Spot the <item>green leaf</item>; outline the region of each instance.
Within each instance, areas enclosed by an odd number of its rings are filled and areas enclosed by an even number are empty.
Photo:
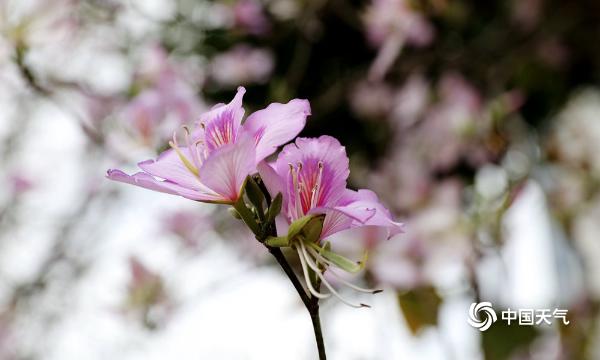
[[[272,223],[280,212],[282,207],[282,194],[278,193],[272,201],[267,214],[267,220],[266,218],[267,223]]]
[[[438,311],[442,301],[441,297],[437,293],[433,286],[423,286],[403,293],[398,293],[398,299],[400,307],[405,318],[409,328],[413,335],[417,334],[421,329],[427,326],[437,326],[438,320]]]
[[[363,269],[365,264],[364,261],[360,262],[356,262],[349,259],[343,256],[321,247],[312,242],[307,242],[306,244],[311,247],[317,250],[321,255],[334,264],[345,271],[352,273],[356,273]]]
[[[289,245],[289,240],[286,236],[276,237],[270,236],[265,240],[265,244],[272,247],[288,247]]]

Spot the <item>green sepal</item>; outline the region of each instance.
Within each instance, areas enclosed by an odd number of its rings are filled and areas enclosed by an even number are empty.
[[[228,209],[229,213],[235,218],[241,220],[242,218],[239,213],[234,207]]]
[[[319,215],[321,216],[314,217],[306,224],[302,230],[302,234],[305,241],[312,243],[317,243],[320,237],[322,231],[324,220],[324,215]]]
[[[308,245],[316,250],[325,258],[330,261],[335,265],[345,271],[352,273],[356,273],[362,270],[365,266],[368,255],[366,251],[361,261],[356,262],[349,259],[343,256],[326,249],[328,246],[326,243],[325,248],[320,247],[314,243],[310,242],[309,241]]]
[[[245,190],[249,200],[255,208],[259,217],[259,219],[264,220],[264,213],[263,206],[264,196],[260,188],[256,183],[254,179],[250,176],[247,177],[246,182]]]
[[[260,235],[260,228],[256,221],[253,213],[247,206],[243,198],[243,194],[240,194],[238,200],[232,205],[235,209],[241,218],[255,235]]]
[[[287,236],[290,241],[299,235],[303,235],[305,238],[305,240],[309,240],[308,236],[317,237],[312,241],[316,241],[320,235],[325,215],[306,215],[294,221],[289,227]]]
[[[268,223],[272,223],[280,212],[282,207],[282,194],[278,193],[272,201],[270,206],[268,210],[266,222]]]
[[[265,240],[265,244],[272,247],[288,247],[290,246],[288,237],[286,236],[276,237],[270,236]]]

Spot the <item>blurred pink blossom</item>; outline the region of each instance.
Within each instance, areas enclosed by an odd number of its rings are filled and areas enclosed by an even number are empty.
[[[190,211],[180,210],[169,214],[163,219],[165,228],[165,230],[177,236],[185,247],[190,248],[197,248],[202,244],[200,243],[202,234],[212,229],[213,225],[210,217],[199,214],[195,211]]]
[[[541,41],[537,48],[537,54],[540,59],[546,64],[551,67],[555,68],[559,68],[567,64],[569,57],[569,51],[568,47],[564,44],[557,38],[546,38]]]
[[[378,47],[383,45],[388,38],[394,33],[401,34],[404,41],[408,44],[419,46],[423,46],[427,45],[433,40],[434,34],[433,28],[419,12],[415,11],[407,0],[372,0],[366,12],[365,17],[367,36],[368,40],[374,45]]]
[[[139,80],[142,84],[148,83],[150,86],[141,91],[125,108],[124,115],[146,144],[153,144],[164,140],[171,136],[173,128],[193,120],[194,116],[204,108],[191,84],[183,79],[184,75],[176,70],[176,65],[171,62],[162,48],[155,46],[150,49],[148,54],[145,58],[138,76]]]
[[[596,179],[600,178],[600,136],[600,122],[598,118],[600,111],[600,91],[595,88],[586,88],[572,96],[564,107],[556,116],[550,142],[550,150],[557,159],[566,166],[584,171],[588,177]]]
[[[393,99],[394,95],[393,90],[389,85],[383,82],[377,82],[361,81],[354,86],[350,94],[350,100],[349,102],[354,112],[360,116],[371,119],[385,119],[393,106]]]
[[[449,268],[460,266],[471,253],[470,234],[467,228],[462,225],[462,199],[463,185],[458,181],[450,179],[438,183],[424,202],[414,208],[409,219],[404,241],[390,242],[380,242],[371,250],[370,267],[377,281],[396,288],[405,289],[434,281]]]
[[[139,318],[147,328],[153,329],[165,322],[171,311],[172,305],[168,295],[166,291],[162,277],[149,269],[136,257],[131,257],[129,260],[130,281],[128,287],[125,313],[129,315],[133,315]]]
[[[401,129],[412,125],[419,120],[419,119],[425,111],[429,102],[430,93],[430,89],[429,85],[425,79],[421,74],[412,74],[397,93],[394,98],[394,105],[392,115],[394,122],[398,123]]]
[[[35,186],[33,182],[27,177],[21,174],[16,173],[9,176],[9,183],[12,189],[14,195],[18,195],[26,192],[30,190]]]
[[[240,84],[244,85],[256,83],[260,84],[265,82],[269,79],[274,67],[274,63],[273,54],[268,50],[252,47],[248,45],[242,44],[234,47],[228,51],[215,56],[210,65],[210,74],[213,80],[220,85],[228,87],[234,87]]]
[[[513,0],[511,6],[512,4],[512,17],[517,24],[524,30],[529,31],[533,29],[538,23],[543,10],[544,0]]]
[[[369,175],[369,183],[372,188],[377,189],[382,192],[390,205],[392,205],[394,210],[401,212],[407,211],[420,204],[428,194],[431,189],[433,182],[429,169],[426,163],[420,159],[421,156],[417,147],[408,146],[404,146],[397,151],[394,151],[388,158],[383,160],[379,166]]]
[[[370,43],[379,49],[377,56],[371,66],[369,73],[369,80],[381,80],[397,58],[405,45],[426,46],[433,40],[434,34],[433,27],[419,13],[412,9],[407,0],[373,0],[367,9],[364,17],[367,38]]]
[[[270,23],[265,14],[263,5],[257,0],[239,0],[233,5],[233,10],[235,21],[235,25],[250,34],[255,35],[263,35],[270,31]]]
[[[430,109],[424,120],[421,128],[423,144],[428,155],[428,160],[432,167],[444,170],[456,164],[463,152],[464,147],[471,134],[477,129],[477,122],[482,110],[482,100],[478,91],[461,76],[450,72],[443,77],[438,85],[438,94],[440,101]]]

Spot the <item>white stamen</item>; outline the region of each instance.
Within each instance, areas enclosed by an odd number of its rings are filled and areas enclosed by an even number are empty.
[[[196,144],[197,142],[192,145],[190,141],[190,137],[191,133],[189,127],[183,124],[182,129],[183,127],[185,137],[186,145],[190,152],[193,164],[194,164],[197,169],[200,169],[201,165],[201,163]]]
[[[200,150],[200,145],[203,145],[204,143],[202,139],[198,139],[200,140],[196,140],[193,145],[194,145],[194,151],[200,163],[201,164],[206,158],[206,156],[202,157],[199,150]]]
[[[301,248],[296,247],[301,263],[303,272],[307,286],[308,287],[311,294],[320,299],[328,298],[332,295],[328,294],[323,294],[315,290],[312,284],[309,276],[308,273],[306,265],[306,260],[303,255],[300,249]]]
[[[351,283],[346,280],[340,275],[335,271],[333,269],[329,268],[329,273],[335,277],[336,279],[346,286],[351,288],[354,290],[365,293],[375,294],[379,293],[383,291],[382,289],[369,289],[363,288]]]
[[[353,284],[347,281],[340,275],[335,271],[333,267],[329,266],[327,270],[341,282],[345,285],[357,291],[362,292],[375,294],[384,291],[380,289],[366,289]],[[310,247],[306,247],[307,251],[320,262],[323,262],[328,265],[332,265],[332,263],[321,255],[314,249]]]
[[[188,160],[179,147],[179,146],[177,142],[176,133],[174,133],[173,136],[173,140],[169,142],[169,144],[177,154],[184,165],[188,170],[198,177],[199,175],[199,169],[193,163]]]
[[[318,265],[313,262],[310,258],[302,241],[299,241],[301,250],[306,260],[308,265],[313,271],[318,272],[322,272],[322,269],[319,269]]]
[[[318,197],[320,194],[321,185],[323,172],[323,162],[319,160],[318,165],[319,170],[316,182],[312,190],[310,208],[315,207],[317,204]]]
[[[322,283],[329,289],[331,293],[344,303],[352,307],[358,308],[365,307],[371,307],[365,304],[354,304],[342,297],[329,283],[325,278],[320,270],[316,264],[312,263],[312,261],[306,252],[306,249],[302,241],[300,241],[300,245],[304,256],[306,256],[306,261],[308,265],[317,275],[321,280]]]
[[[307,251],[317,260],[327,266],[331,266],[332,265],[331,261],[330,261],[324,257],[315,250],[310,247],[307,247]]]
[[[330,290],[331,294],[335,296],[341,301],[347,305],[356,308],[366,307],[370,307],[369,305],[361,303],[359,304],[354,304],[342,297],[328,282],[320,272],[317,274],[321,280],[324,285]]]
[[[292,177],[293,187],[294,193],[295,209],[294,209],[296,213],[295,219],[298,219],[304,215],[302,211],[301,201],[300,196],[300,189],[298,181],[298,171],[291,163],[287,164],[289,165]],[[299,168],[301,169],[301,165]]]

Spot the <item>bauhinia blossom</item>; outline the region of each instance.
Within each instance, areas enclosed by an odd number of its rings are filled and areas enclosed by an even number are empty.
[[[108,170],[107,178],[135,185],[161,192],[178,195],[194,200],[206,202],[231,204],[236,202],[241,195],[244,182],[248,175],[255,173],[257,164],[275,151],[277,147],[291,141],[302,129],[310,112],[310,106],[307,100],[294,99],[286,104],[274,103],[252,114],[242,123],[244,112],[241,102],[246,89],[239,86],[236,96],[229,104],[220,104],[201,116],[193,129],[183,126],[185,143],[180,146],[175,133],[170,144],[172,148],[164,152],[155,160],[146,160],[137,164],[143,171],[130,175],[115,169]]]
[[[336,139],[329,136],[322,136],[318,138],[297,138],[295,142],[284,147],[273,167],[263,161],[257,166],[260,174],[271,196],[282,193],[282,210],[276,221],[278,235],[283,237],[287,234],[286,243],[296,249],[300,258],[307,285],[312,295],[322,299],[331,295],[319,292],[311,282],[308,269],[311,269],[331,293],[347,304],[358,307],[366,305],[355,305],[342,298],[322,274],[327,270],[336,277],[336,273],[332,266],[351,272],[359,271],[362,266],[330,251],[325,240],[331,235],[340,231],[363,226],[377,226],[387,229],[388,238],[402,232],[402,224],[392,220],[390,212],[380,203],[376,195],[370,190],[363,189],[356,191],[346,188],[349,172],[349,161],[344,148]],[[322,228],[315,234],[309,223],[315,219],[322,219]],[[376,290],[361,289],[338,277],[341,282],[359,291],[376,292]],[[302,231],[298,229],[306,226],[310,229]]]

